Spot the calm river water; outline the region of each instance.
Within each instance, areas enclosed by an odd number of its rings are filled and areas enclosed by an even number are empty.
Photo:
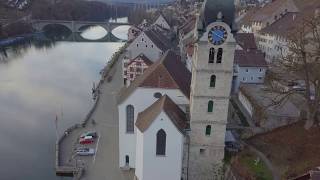
[[[2,58],[0,62],[0,161],[0,180],[56,180],[61,178],[55,176],[54,167],[54,147],[56,138],[55,129],[55,119],[58,115],[58,129],[60,133],[68,127],[83,120],[93,103],[91,92],[93,82],[98,82],[100,78],[99,72],[105,65],[114,52],[124,43],[97,43],[57,42],[51,48],[37,48],[33,45],[18,51],[8,50],[8,58]],[[102,36],[105,31],[98,27],[91,28],[82,35],[92,39],[96,36]],[[125,38],[128,27],[120,27],[113,32],[120,37]]]

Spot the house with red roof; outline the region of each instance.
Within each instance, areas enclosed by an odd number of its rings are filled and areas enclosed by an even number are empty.
[[[236,51],[234,55],[234,69],[233,76],[232,93],[238,93],[239,89],[241,83],[248,84],[263,84],[268,67],[268,65],[265,59],[265,55],[262,51],[258,50],[256,44],[255,39],[253,33],[238,33],[235,38],[237,43]]]

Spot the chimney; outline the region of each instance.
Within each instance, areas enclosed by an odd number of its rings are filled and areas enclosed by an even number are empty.
[[[296,14],[293,14],[293,18],[292,16],[293,20],[293,22],[296,18]]]

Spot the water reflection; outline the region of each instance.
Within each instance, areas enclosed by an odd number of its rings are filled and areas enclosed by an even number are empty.
[[[67,27],[63,25],[57,24],[48,24],[43,28],[45,36],[50,39],[53,40],[64,40],[69,37],[72,33],[72,31]]]
[[[20,49],[19,48],[6,50],[8,58],[3,58],[10,63],[0,63],[0,146],[0,162],[4,164],[0,170],[1,179],[10,179],[55,180],[60,178],[55,177],[54,170],[54,148],[55,136],[54,119],[57,114],[59,117],[59,129],[60,133],[66,128],[84,119],[86,113],[92,105],[90,90],[93,81],[99,81],[99,72],[113,52],[121,46],[121,43],[85,43],[59,42],[54,44],[48,43],[49,46],[38,46],[29,44]]]
[[[86,28],[80,35],[84,38],[90,40],[97,40],[101,39],[106,36],[108,32],[102,27],[100,26],[88,26],[90,27],[86,27]]]

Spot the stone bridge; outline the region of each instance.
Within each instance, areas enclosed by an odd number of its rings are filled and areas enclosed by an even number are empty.
[[[58,25],[62,25],[66,27],[72,32],[82,32],[83,28],[90,26],[100,26],[104,28],[107,32],[111,32],[116,28],[120,26],[128,25],[129,26],[132,24],[128,23],[110,22],[106,22],[82,21],[73,21],[55,20],[31,20],[33,28],[34,28],[39,31],[41,31],[43,30],[45,26],[50,25],[56,24]]]
[[[112,22],[106,22],[82,21],[74,21],[56,20],[31,20],[32,26],[35,30],[39,32],[44,31],[45,27],[51,25],[60,25],[65,27],[69,29],[73,34],[77,34],[80,33],[90,26],[100,26],[106,30],[108,34],[103,38],[106,39],[116,39],[116,38],[112,33],[112,31],[116,28],[120,26],[124,26],[126,25],[130,26],[131,25],[130,23]]]

